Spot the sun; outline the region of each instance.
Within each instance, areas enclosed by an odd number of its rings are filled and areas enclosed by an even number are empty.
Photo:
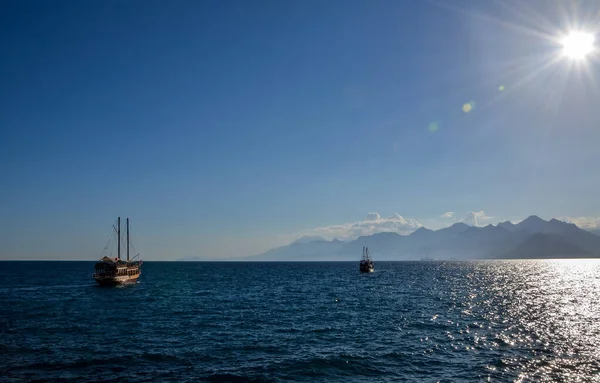
[[[566,36],[562,41],[563,51],[564,55],[572,59],[580,60],[585,58],[589,53],[591,53],[594,47],[594,41],[595,39],[593,34],[584,32],[577,31],[573,31]]]

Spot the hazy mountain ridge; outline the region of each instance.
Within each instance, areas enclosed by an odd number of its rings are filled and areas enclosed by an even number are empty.
[[[560,235],[537,233],[532,235],[514,249],[507,253],[499,256],[498,258],[519,259],[532,258],[543,258],[547,259],[556,258],[587,258],[594,255],[590,252],[585,250],[580,247],[569,242]]]
[[[600,236],[600,229],[596,229],[592,230],[589,230],[589,232],[598,236]]]
[[[416,260],[424,258],[433,259],[528,259],[545,258],[600,257],[600,237],[572,224],[553,219],[546,221],[536,216],[531,216],[517,224],[506,221],[498,224],[481,227],[470,226],[463,223],[456,223],[449,227],[434,231],[423,227],[408,235],[402,235],[392,232],[378,233],[347,242],[335,240],[297,241],[287,246],[272,249],[262,254],[244,258],[244,260],[297,261],[334,260],[355,260],[360,258],[362,246],[368,246],[375,260]]]

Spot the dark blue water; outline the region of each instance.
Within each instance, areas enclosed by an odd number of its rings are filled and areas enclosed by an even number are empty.
[[[354,381],[497,382],[590,381],[600,377],[600,261],[428,262],[376,263],[376,273],[360,275],[357,263],[146,263],[139,284],[121,288],[97,288],[91,278],[93,262],[0,262],[0,381],[149,382],[224,381],[306,381],[349,382]]]

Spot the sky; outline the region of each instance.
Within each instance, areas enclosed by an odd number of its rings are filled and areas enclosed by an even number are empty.
[[[257,254],[306,234],[345,239],[375,231],[409,232],[421,226],[437,229],[462,220],[475,225],[520,220],[534,214],[546,219],[557,217],[591,228],[600,226],[600,61],[596,50],[582,61],[562,56],[561,35],[581,29],[600,36],[600,2],[446,0],[366,1],[151,1],[0,1],[0,259],[98,259],[117,216],[130,217],[134,244],[145,260],[171,260],[192,256],[223,258]]]

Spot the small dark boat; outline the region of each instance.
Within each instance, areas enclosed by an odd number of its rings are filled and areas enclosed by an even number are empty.
[[[142,261],[140,259],[136,260],[130,260],[129,220],[127,217],[127,259],[121,261],[120,216],[117,221],[117,227],[113,227],[117,236],[117,257],[113,258],[107,255],[103,256],[102,259],[95,264],[95,272],[93,276],[97,283],[104,286],[113,286],[123,284],[135,283],[141,274]],[[134,258],[140,257],[138,253]]]
[[[360,271],[363,272],[373,272],[374,270],[374,264],[371,258],[368,248],[363,246],[363,253],[362,258],[360,262]]]

